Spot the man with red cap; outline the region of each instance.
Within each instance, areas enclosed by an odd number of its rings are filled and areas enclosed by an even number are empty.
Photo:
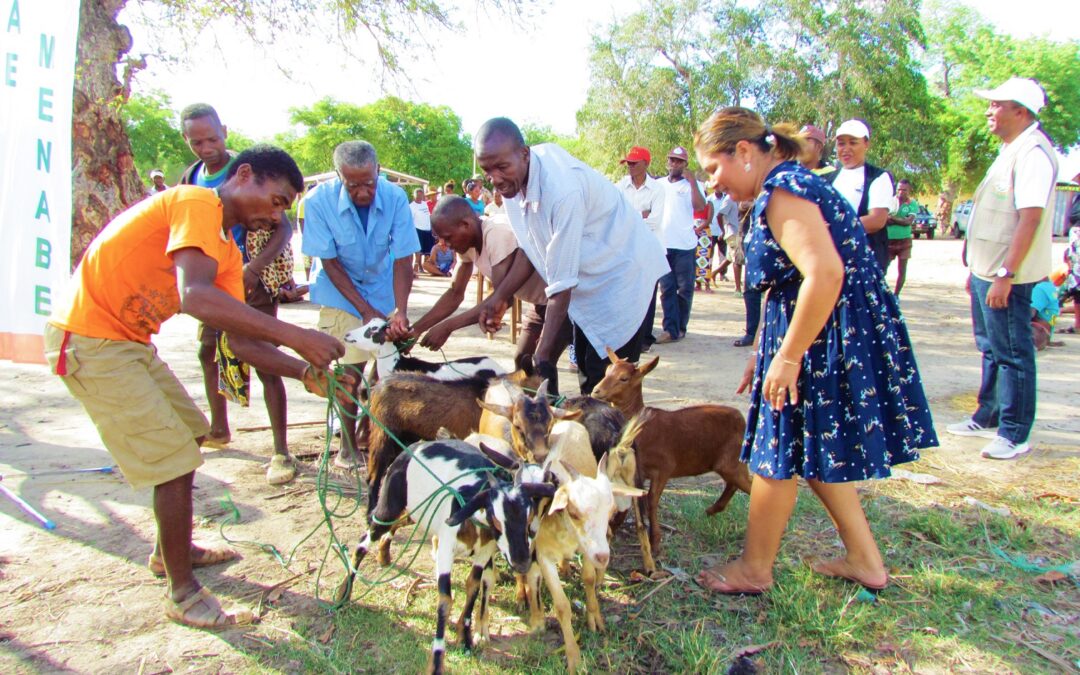
[[[649,175],[648,170],[651,160],[651,154],[647,148],[634,145],[620,163],[626,166],[628,175],[622,178],[616,185],[627,198],[636,211],[640,212],[649,230],[658,236],[661,223],[666,195],[663,185],[656,179]],[[656,307],[656,290],[654,289],[652,297],[643,326],[642,345],[643,351],[648,351],[656,341],[653,331]]]
[[[806,141],[806,149],[799,161],[805,168],[818,175],[828,174],[836,170],[834,166],[825,162],[823,158],[827,141],[827,137],[824,131],[815,125],[807,124],[802,127],[800,134]]]
[[[707,203],[697,180],[684,174],[690,156],[684,147],[679,146],[672,149],[667,156],[668,177],[662,183],[666,192],[659,234],[662,245],[666,248],[667,260],[671,271],[660,279],[661,301],[663,312],[663,331],[657,340],[658,344],[677,341],[685,336],[692,304],[695,278],[695,251],[698,241],[694,213],[706,210]]]

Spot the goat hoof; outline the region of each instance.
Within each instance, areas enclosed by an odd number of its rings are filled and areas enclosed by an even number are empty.
[[[339,586],[335,594],[335,601],[338,603],[343,603],[350,600],[351,596],[352,581],[346,578]]]

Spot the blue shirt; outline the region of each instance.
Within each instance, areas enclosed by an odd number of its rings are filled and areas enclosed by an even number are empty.
[[[381,313],[388,314],[395,308],[393,289],[393,261],[409,257],[419,250],[418,236],[414,227],[408,199],[403,189],[379,176],[373,202],[369,208],[366,227],[340,178],[318,185],[305,197],[305,223],[302,252],[314,258],[337,259],[364,300]],[[361,313],[340,293],[320,264],[311,283],[311,299],[314,303],[343,310],[359,317]]]
[[[486,206],[482,200],[473,201],[470,197],[466,196],[465,199],[469,205],[478,215],[482,216],[484,215]]]
[[[207,174],[205,164],[200,161],[192,176],[193,184],[202,187],[216,189],[225,183],[227,174],[230,167],[235,160],[235,156],[230,154],[229,160],[224,167],[214,174]],[[231,228],[231,235],[241,252],[245,263],[250,262],[249,254],[246,248],[246,230],[243,225],[237,224]]]

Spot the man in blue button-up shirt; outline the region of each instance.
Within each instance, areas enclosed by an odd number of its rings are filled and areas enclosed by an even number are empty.
[[[374,318],[388,318],[387,338],[396,339],[408,334],[407,303],[413,279],[411,257],[420,247],[404,190],[379,176],[379,167],[374,147],[363,141],[348,141],[337,146],[333,157],[338,179],[320,184],[305,199],[305,226],[302,251],[319,261],[311,285],[311,300],[320,305],[319,329],[339,339]],[[354,403],[344,409],[349,419],[342,420],[343,448],[335,461],[339,466],[350,467],[356,463],[356,407]],[[362,372],[365,363],[372,355],[346,343],[347,352],[341,362]]]

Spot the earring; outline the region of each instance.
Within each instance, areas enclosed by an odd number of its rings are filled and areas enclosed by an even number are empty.
[[[751,164],[748,162],[744,164],[744,172],[750,173],[751,169]]]

